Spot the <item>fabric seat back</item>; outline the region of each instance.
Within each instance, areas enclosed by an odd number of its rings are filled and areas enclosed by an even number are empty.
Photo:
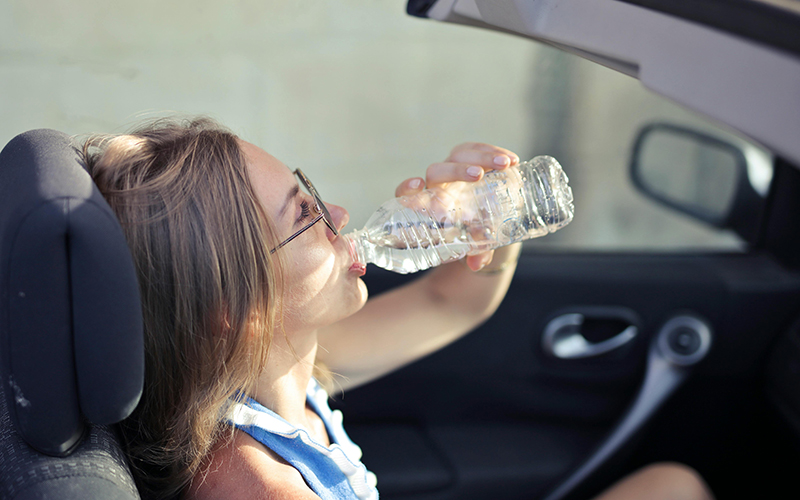
[[[141,396],[144,368],[141,305],[134,266],[118,221],[89,176],[69,136],[53,130],[34,130],[15,137],[0,153],[0,373],[4,398],[0,425],[6,453],[0,452],[0,470],[6,494],[10,481],[23,476],[13,463],[21,459],[28,471],[62,470],[75,462],[76,452],[82,457],[101,457],[100,462],[87,468],[109,474],[107,484],[116,475],[128,476],[119,484],[130,485],[130,473],[119,451],[117,439],[110,429],[99,426],[117,423],[132,412]],[[75,469],[75,484],[89,485],[94,479]],[[125,498],[136,498],[136,492],[126,486],[121,489]],[[40,456],[43,469],[32,466]],[[48,476],[43,472],[32,472],[28,475]],[[74,498],[110,498],[83,495]],[[71,458],[60,462],[55,457],[67,457]],[[73,498],[59,494],[57,498]]]

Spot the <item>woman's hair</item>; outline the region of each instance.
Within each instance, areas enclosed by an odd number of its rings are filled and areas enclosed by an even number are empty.
[[[143,306],[146,362],[144,394],[134,414],[122,423],[123,438],[140,488],[157,497],[169,497],[179,492],[200,469],[206,456],[228,427],[223,420],[231,401],[250,391],[265,364],[275,322],[277,270],[269,250],[277,241],[248,177],[245,159],[236,136],[209,119],[173,120],[156,121],[125,135],[90,137],[82,147],[89,172],[121,222],[137,270]]]

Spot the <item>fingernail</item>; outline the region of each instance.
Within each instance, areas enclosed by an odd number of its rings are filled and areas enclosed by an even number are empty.
[[[412,179],[408,184],[411,189],[416,189],[420,187],[421,183],[421,179],[417,179],[419,178],[415,179]]]
[[[476,178],[480,177],[481,174],[483,170],[481,167],[475,166],[469,166],[466,171],[469,176]]]
[[[497,165],[501,166],[506,165],[510,163],[510,161],[508,157],[503,155],[499,155],[494,157],[493,162]]]
[[[513,154],[512,153],[511,158],[512,163],[519,163],[520,160],[518,156]]]

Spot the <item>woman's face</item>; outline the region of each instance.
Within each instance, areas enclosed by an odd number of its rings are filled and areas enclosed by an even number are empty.
[[[329,325],[355,312],[363,306],[367,297],[366,285],[359,278],[363,273],[356,268],[350,269],[353,263],[348,244],[341,236],[336,236],[321,220],[275,253],[280,252],[286,266],[283,270],[286,288],[282,294],[283,325],[287,332],[312,330]],[[287,238],[315,219],[314,200],[298,187],[297,178],[285,165],[261,149],[241,140],[241,146],[246,158],[249,176],[259,200],[276,225],[275,232],[281,240]],[[326,203],[332,217],[332,222],[339,231],[348,223],[349,215],[345,209],[336,205]]]

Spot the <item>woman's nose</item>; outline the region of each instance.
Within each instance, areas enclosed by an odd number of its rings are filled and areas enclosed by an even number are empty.
[[[326,203],[326,205],[330,213],[333,220],[331,221],[335,228],[336,227],[337,231],[341,231],[345,227],[349,221],[349,214],[346,209],[337,205]],[[332,240],[333,234],[328,228],[328,235]]]

